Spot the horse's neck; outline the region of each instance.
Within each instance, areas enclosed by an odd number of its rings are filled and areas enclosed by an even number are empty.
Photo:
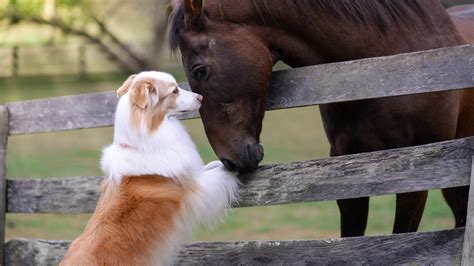
[[[334,14],[337,8],[323,4],[311,9],[309,5],[306,10],[294,2],[290,1],[283,1],[278,5],[265,5],[258,13],[267,19],[262,22],[267,40],[272,48],[280,51],[281,59],[293,67],[349,60],[408,52],[451,46],[461,44],[462,41],[447,13],[438,1],[419,1],[415,4],[407,2],[415,0],[397,0],[406,13],[399,12],[388,5],[382,5],[377,2],[366,0],[367,8],[364,1],[359,1],[360,6],[353,10],[359,9],[378,8],[375,15],[368,12],[365,20],[357,18],[358,14],[351,15],[343,14],[351,11],[341,10],[339,14]]]

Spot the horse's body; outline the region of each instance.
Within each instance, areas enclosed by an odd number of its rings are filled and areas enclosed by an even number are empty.
[[[261,159],[263,151],[258,144],[265,103],[266,91],[270,78],[272,65],[280,60],[293,67],[312,65],[460,45],[474,42],[474,8],[468,5],[451,9],[451,17],[437,0],[355,0],[325,1],[321,0],[277,1],[206,1],[203,8],[198,1],[187,0],[175,16],[171,35],[172,45],[180,45],[183,61],[192,89],[205,95],[201,114],[208,137],[214,149],[226,166],[244,171],[254,168]],[[320,105],[320,109],[326,133],[331,145],[331,156],[335,156],[417,145],[474,135],[474,90],[465,90]],[[420,222],[427,195],[427,191],[397,194],[396,218],[393,231],[397,233],[416,231]],[[367,221],[369,198],[338,200],[341,216],[342,236],[354,236],[364,234]],[[444,189],[444,194],[455,215],[457,226],[463,226],[465,222],[468,188]]]

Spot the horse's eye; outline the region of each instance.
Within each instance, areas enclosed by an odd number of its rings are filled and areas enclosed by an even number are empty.
[[[209,68],[206,66],[197,66],[199,67],[195,67],[192,71],[192,73],[193,79],[194,79],[198,81],[203,81],[208,79],[209,77]]]
[[[173,94],[177,94],[179,92],[178,89],[179,88],[175,88],[173,91]]]

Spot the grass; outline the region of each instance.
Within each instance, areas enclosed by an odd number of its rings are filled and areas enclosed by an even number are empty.
[[[101,128],[64,132],[14,136],[9,139],[7,165],[9,178],[78,176],[83,175],[100,175],[99,162],[101,149],[112,141],[112,128]],[[205,229],[200,231],[197,238],[201,240],[233,240],[256,239],[282,240],[287,239],[315,239],[339,236],[339,217],[336,202],[313,202],[267,207],[241,208],[233,210],[226,221],[213,231]],[[264,163],[275,163],[327,157],[329,149],[317,107],[307,107],[268,112],[265,119],[262,139],[265,149]],[[0,80],[0,104],[7,102],[115,89],[123,82],[126,76],[115,74],[91,75],[85,80],[74,77],[40,77]],[[7,239],[21,237],[51,239],[73,239],[81,233],[90,215],[86,214],[74,215],[40,214],[7,214]],[[371,198],[368,231],[369,235],[389,234],[392,228],[395,205],[395,195]],[[430,193],[421,227],[422,232],[453,227],[452,215],[438,190]],[[215,160],[216,158],[208,143],[200,121],[194,120],[184,122],[205,161]],[[178,69],[170,69],[179,79],[183,81],[183,76]]]

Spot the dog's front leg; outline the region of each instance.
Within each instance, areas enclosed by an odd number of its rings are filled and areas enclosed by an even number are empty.
[[[205,165],[204,170],[205,168],[205,171],[211,170],[215,168],[223,166],[222,162],[218,160],[214,160],[216,161],[209,162],[209,163]]]
[[[204,214],[204,222],[211,226],[220,220],[224,216],[226,212],[238,199],[238,189],[239,181],[237,177],[236,178],[237,173],[228,171],[220,161],[213,161],[205,166],[205,170],[198,179],[198,182],[201,188],[202,214]]]

